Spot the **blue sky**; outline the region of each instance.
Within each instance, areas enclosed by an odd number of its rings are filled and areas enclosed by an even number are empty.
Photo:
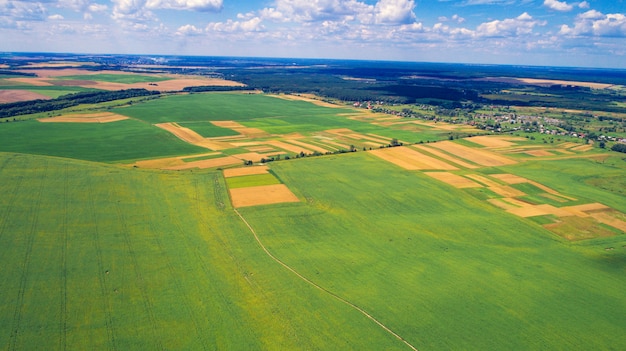
[[[0,51],[151,54],[328,58],[445,62],[602,67],[626,68],[626,0],[587,0],[583,1],[531,0],[254,0],[246,1],[206,0],[0,0]]]

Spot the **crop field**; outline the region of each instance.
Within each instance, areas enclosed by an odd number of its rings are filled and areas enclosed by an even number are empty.
[[[106,82],[128,84],[140,83],[149,82],[158,82],[168,80],[172,78],[162,77],[150,76],[135,74],[90,74],[88,75],[76,75],[62,76],[56,77],[56,79],[63,80],[89,80]]]
[[[340,350],[626,350],[623,328],[626,323],[626,274],[626,162],[617,154],[571,139],[548,143],[515,135],[485,135],[457,138],[464,133],[477,135],[471,127],[399,117],[318,101],[311,97],[224,92],[216,93],[171,94],[130,104],[120,102],[76,107],[34,119],[0,124],[0,283],[0,347],[10,351],[28,349],[71,350]]]

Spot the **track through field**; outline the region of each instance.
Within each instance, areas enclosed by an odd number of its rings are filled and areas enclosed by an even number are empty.
[[[234,211],[249,229],[257,242],[266,254],[273,260],[285,268],[310,285],[328,294],[334,298],[356,310],[374,322],[384,330],[402,342],[411,349],[415,351],[419,350],[410,343],[374,317],[366,311],[347,300],[324,288],[310,280],[299,273],[294,269],[273,255],[264,245],[253,228],[241,214],[238,210],[234,208]]]

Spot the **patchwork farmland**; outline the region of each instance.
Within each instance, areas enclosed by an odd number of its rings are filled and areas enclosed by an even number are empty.
[[[0,345],[8,350],[35,349],[66,350],[201,349],[367,349],[371,350],[512,349],[626,349],[622,335],[625,317],[626,200],[621,186],[626,165],[621,157],[570,138],[547,144],[517,135],[479,135],[468,127],[385,115],[320,101],[311,96],[269,95],[258,93],[179,93],[117,106],[87,106],[0,126],[0,253],[1,263]],[[146,78],[99,76],[90,77],[113,84],[166,84],[176,77]],[[78,70],[64,80],[86,80],[85,73]],[[37,79],[39,84],[63,79],[51,75]],[[449,138],[460,131],[474,136]]]

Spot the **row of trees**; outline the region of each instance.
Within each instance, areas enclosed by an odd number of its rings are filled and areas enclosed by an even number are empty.
[[[53,111],[83,104],[93,104],[129,98],[156,95],[161,94],[157,91],[151,91],[144,89],[128,89],[117,91],[101,91],[81,92],[72,94],[64,95],[54,99],[48,100],[39,99],[35,100],[9,103],[0,105],[0,118],[4,118],[28,114]]]

